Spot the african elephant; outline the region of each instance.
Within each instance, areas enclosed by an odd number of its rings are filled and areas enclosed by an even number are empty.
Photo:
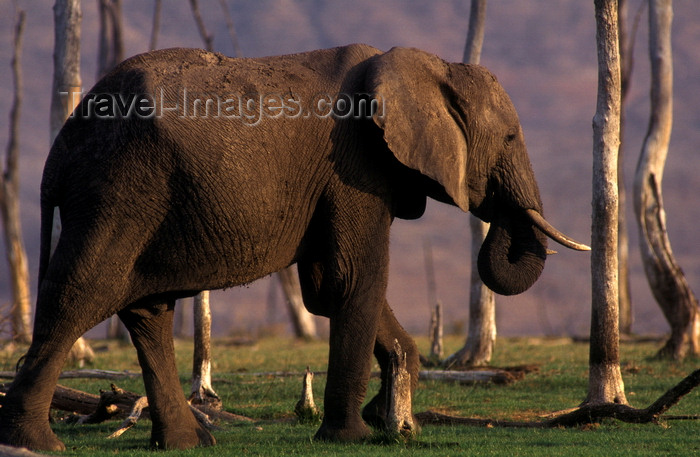
[[[541,274],[547,253],[547,236],[574,249],[585,249],[546,223],[518,117],[509,97],[493,75],[483,67],[451,63],[417,49],[395,48],[385,53],[363,44],[298,54],[254,59],[235,59],[195,49],[168,49],[129,58],[96,84],[62,128],[47,157],[41,187],[41,248],[38,295],[33,342],[0,410],[0,442],[46,450],[64,449],[47,421],[53,388],[70,347],[81,334],[116,313],[127,326],[136,349],[151,410],[152,445],[168,449],[214,444],[214,438],[197,423],[185,402],[175,365],[172,336],[173,301],[200,291],[243,285],[297,262],[304,300],[310,311],[330,318],[330,348],[323,421],[316,438],[354,441],[371,433],[365,422],[381,423],[386,393],[384,386],[361,414],[373,352],[384,372],[395,338],[407,353],[407,366],[415,389],[419,361],[416,345],[396,320],[386,301],[389,231],[393,218],[418,218],[423,214],[428,197],[457,206],[492,224],[480,252],[479,270],[485,284],[500,294],[518,294],[529,288]],[[58,205],[64,230],[52,256],[49,251],[52,214]]]

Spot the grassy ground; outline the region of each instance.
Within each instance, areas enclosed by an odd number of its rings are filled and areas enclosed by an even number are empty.
[[[235,347],[220,340],[214,347],[214,386],[228,410],[254,418],[257,422],[235,425],[225,424],[215,434],[219,445],[213,451],[221,455],[254,456],[410,455],[433,456],[471,455],[480,456],[595,456],[700,455],[700,424],[696,421],[669,421],[661,425],[631,425],[613,421],[576,429],[531,430],[450,426],[425,426],[421,435],[409,443],[388,443],[377,440],[361,444],[343,445],[311,442],[318,424],[297,424],[292,411],[301,389],[301,377],[260,376],[253,373],[286,371],[301,372],[309,365],[314,372],[326,369],[327,344],[323,342],[305,343],[279,338],[262,340],[252,346]],[[538,365],[538,371],[511,385],[465,386],[434,381],[421,382],[414,400],[414,412],[432,410],[471,417],[536,420],[546,413],[576,406],[584,399],[587,389],[588,345],[561,339],[500,339],[497,344],[493,366]],[[654,342],[622,345],[622,361],[627,397],[632,406],[645,407],[697,367],[697,359],[679,363],[658,361],[651,358],[659,347]],[[154,455],[147,449],[151,423],[143,420],[117,440],[105,440],[117,427],[118,421],[77,427],[58,422],[53,428],[69,448],[64,455]],[[106,349],[98,353],[93,368],[139,371],[133,348],[115,343],[94,342],[94,347]],[[188,390],[192,342],[178,341],[177,346],[183,389]],[[669,411],[674,415],[700,414],[700,394],[695,390]],[[62,384],[94,393],[109,387],[109,380],[64,380]],[[123,389],[144,392],[140,379],[117,382]],[[317,401],[321,406],[325,376],[315,377],[314,392]],[[168,455],[212,455],[212,448],[183,452],[169,451]],[[461,338],[446,338],[446,353],[458,349],[463,342]],[[14,358],[0,358],[0,370],[11,370]],[[428,351],[427,341],[419,339],[420,350]],[[370,389],[376,391],[379,382],[373,379]]]

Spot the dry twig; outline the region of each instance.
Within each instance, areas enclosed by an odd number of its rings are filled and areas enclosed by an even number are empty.
[[[107,437],[107,439],[112,439],[117,438],[127,431],[129,429],[135,425],[140,418],[144,408],[148,407],[148,402],[147,397],[143,396],[138,398],[134,403],[131,412],[127,418],[121,424],[119,429]]]

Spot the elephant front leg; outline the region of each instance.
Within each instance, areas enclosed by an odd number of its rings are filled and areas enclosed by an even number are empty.
[[[399,426],[399,430],[387,430],[387,424],[391,391],[390,386],[390,359],[397,341],[406,358],[406,369],[410,377],[409,383],[403,386],[410,392],[398,392],[405,398],[412,398],[417,386],[418,374],[420,366],[418,349],[413,339],[403,328],[396,319],[386,300],[384,301],[374,349],[374,354],[380,366],[381,372],[381,386],[379,392],[365,407],[362,412],[363,419],[372,426],[393,433],[399,433],[403,435],[414,435],[420,432],[420,428],[410,408],[400,417],[393,418],[392,422]]]
[[[375,337],[378,312],[366,312],[364,318],[350,312],[342,312],[331,318],[330,335],[330,344],[328,373],[324,399],[324,419],[315,437],[320,440],[337,441],[358,441],[370,435],[371,431],[361,417],[360,410],[366,394],[370,374],[371,356]]]
[[[215,439],[195,418],[187,403],[180,383],[175,361],[172,333],[174,302],[163,304],[140,308],[136,307],[120,312],[119,315],[129,331],[137,351],[148,399],[152,425],[151,446],[163,449],[184,449],[215,444]]]
[[[332,216],[324,228],[321,215],[315,230],[314,242],[299,263],[300,280],[305,301],[309,301],[310,309],[330,316],[330,342],[328,372],[324,400],[324,417],[315,439],[341,441],[355,441],[369,436],[371,431],[361,416],[361,407],[366,395],[374,346],[385,297],[388,279],[389,233],[392,218],[385,200],[376,195],[363,192],[339,182],[329,190],[327,205],[318,208],[318,214]],[[373,189],[379,193],[382,189]]]

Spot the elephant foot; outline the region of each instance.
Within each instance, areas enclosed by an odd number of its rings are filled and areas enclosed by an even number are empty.
[[[386,398],[382,395],[377,395],[362,409],[362,417],[365,422],[376,429],[385,429],[386,425]]]
[[[0,443],[16,447],[24,447],[36,451],[63,451],[66,449],[64,444],[58,438],[51,429],[47,422],[40,424],[34,423],[22,425],[7,425],[3,420],[0,424]]]
[[[358,416],[357,420],[343,426],[335,426],[324,419],[314,438],[317,441],[344,442],[352,442],[364,440],[371,435],[371,431],[363,421]]]
[[[154,430],[151,437],[151,446],[155,448],[166,450],[171,450],[176,449],[180,450],[189,449],[197,447],[204,447],[216,445],[216,440],[210,432],[198,423],[194,427],[190,428],[178,427],[161,430],[157,432]]]
[[[373,427],[386,433],[393,435],[399,435],[406,439],[414,437],[420,433],[420,426],[414,415],[409,411],[404,411],[394,418],[389,418],[386,407],[386,399],[383,395],[379,394],[372,399],[362,410],[362,418]],[[392,422],[391,426],[388,422]]]

